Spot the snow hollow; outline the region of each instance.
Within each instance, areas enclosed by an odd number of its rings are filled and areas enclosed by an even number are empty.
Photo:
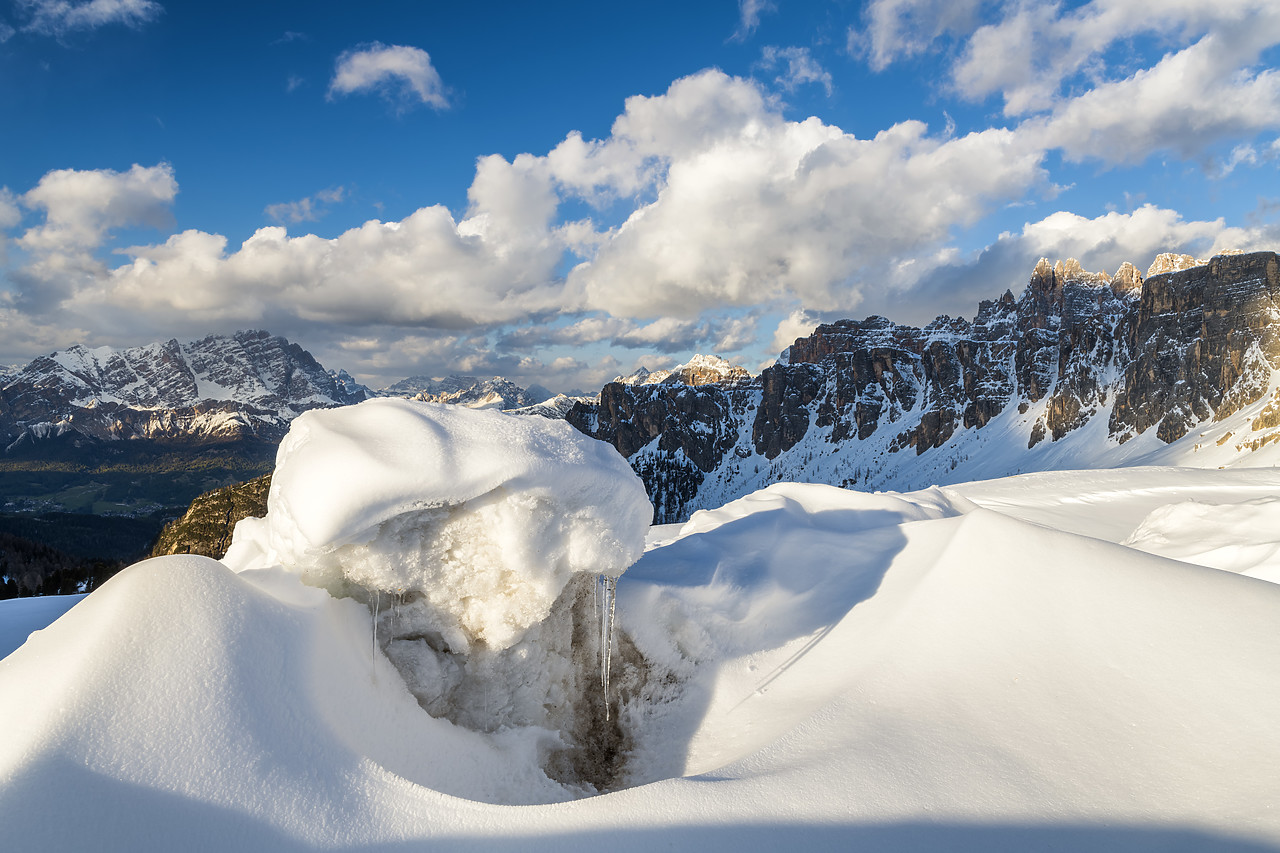
[[[635,475],[614,450],[558,422],[393,399],[301,415],[280,448],[266,518],[243,521],[223,562],[189,556],[154,558],[127,569],[0,660],[0,818],[10,850],[369,850],[762,849],[787,845],[836,850],[1280,850],[1280,823],[1273,796],[1280,764],[1280,658],[1276,472],[1153,468],[1038,474],[908,493],[861,493],[820,485],[778,484],[676,525],[649,528],[651,508]],[[26,631],[45,622],[4,602],[0,626]]]

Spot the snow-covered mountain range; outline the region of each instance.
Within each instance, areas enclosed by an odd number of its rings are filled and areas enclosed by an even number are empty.
[[[261,331],[117,350],[75,347],[34,360],[0,388],[0,438],[11,451],[51,436],[179,441],[278,440],[294,416],[309,409],[341,406],[379,395],[566,418],[579,430],[612,444],[644,479],[661,521],[674,521],[783,480],[851,485],[864,489],[906,489],[1031,471],[1138,464],[1171,464],[1201,467],[1270,464],[1280,461],[1280,281],[1275,252],[1198,259],[1183,255],[1160,255],[1143,274],[1127,262],[1114,275],[1086,272],[1077,261],[1038,262],[1024,290],[981,303],[973,321],[942,316],[920,329],[878,317],[825,324],[795,343],[758,377],[716,356],[699,355],[670,371],[641,370],[606,385],[597,398],[556,397],[538,386],[526,390],[501,377],[414,377],[373,392],[344,372],[327,372],[302,348]]]
[[[525,390],[501,376],[484,379],[456,374],[443,378],[411,377],[378,391],[371,390],[343,370],[326,371],[312,355],[294,343],[262,331],[243,331],[231,336],[213,336],[183,344],[176,340],[122,349],[73,346],[0,373],[0,439],[8,449],[26,448],[49,436],[72,436],[75,440],[162,439],[168,441],[232,441],[245,438],[279,440],[294,417],[306,410],[347,405],[375,397],[400,397],[480,408],[511,410],[537,406],[557,396],[537,385]],[[546,410],[562,416],[571,403],[562,402]]]
[[[651,371],[642,366],[629,375],[615,378],[614,382],[629,385],[675,384],[692,386],[715,383],[735,383],[751,381],[753,377],[750,372],[743,367],[732,364],[725,359],[714,355],[697,354],[689,361],[670,370]]]
[[[261,331],[244,331],[231,336],[211,336],[182,345],[176,340],[123,349],[73,347],[35,359],[5,383],[0,392],[0,434],[9,448],[40,438],[71,433],[93,439],[234,439],[252,436],[279,438],[295,415],[310,409],[344,405],[365,399],[370,393],[345,374],[330,375],[311,355],[296,344]]]
[[[1034,471],[1139,464],[1171,464],[1204,467],[1275,464],[1280,457],[1280,273],[1275,252],[1221,255],[1205,261],[1178,255],[1160,255],[1144,275],[1127,262],[1113,275],[1086,272],[1076,261],[1038,262],[1024,291],[981,303],[974,321],[943,316],[921,329],[877,317],[826,324],[796,342],[752,383],[680,385],[615,382],[604,387],[598,404],[580,403],[567,416],[580,430],[615,445],[644,479],[661,521],[674,521],[780,481],[821,482],[867,489],[906,489]]]

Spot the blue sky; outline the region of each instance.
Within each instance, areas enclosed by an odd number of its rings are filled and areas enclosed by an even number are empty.
[[[1112,272],[1126,259],[1145,269],[1156,253],[1279,247],[1280,3],[1275,0],[1167,0],[1155,16],[1149,3],[934,0],[852,2],[556,3],[287,2],[199,4],[144,0],[0,0],[0,362],[20,362],[70,344],[124,345],[265,327],[377,386],[411,374],[496,373],[559,390],[592,388],[639,365],[670,366],[697,352],[717,352],[756,370],[818,321],[877,313],[919,324],[939,313],[972,316],[978,300],[1023,287],[1037,258],[1079,257],[1086,269]]]

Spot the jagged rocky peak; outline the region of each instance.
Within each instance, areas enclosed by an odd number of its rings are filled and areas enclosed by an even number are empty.
[[[1168,252],[1157,255],[1148,270],[1147,277],[1182,271],[1196,267],[1205,266],[1212,262],[1213,258],[1222,257],[1238,256],[1246,253],[1238,249],[1224,249],[1214,253],[1213,257],[1209,259],[1197,259],[1191,255]]]
[[[1243,411],[1250,418],[1236,444],[1280,441],[1280,394],[1265,412],[1280,366],[1280,262],[1274,252],[1216,256],[1206,263],[1146,277],[1127,262],[1112,275],[1088,272],[1075,260],[1037,262],[1025,289],[982,302],[973,321],[942,316],[920,329],[877,316],[822,324],[788,348],[785,356],[750,383],[640,385],[616,383],[605,386],[598,403],[576,405],[567,418],[580,429],[617,447],[649,487],[659,521],[681,521],[691,510],[718,505],[779,479],[804,479],[869,488],[918,488],[945,477],[970,457],[986,454],[994,468],[971,465],[968,473],[999,477],[1050,458],[1067,465],[1105,456],[1118,443],[1148,431],[1165,443]],[[1046,450],[1069,437],[1083,443],[1081,436],[1108,446]],[[999,428],[978,433],[998,418]]]
[[[611,381],[627,385],[646,385],[659,383],[665,380],[671,375],[671,371],[667,370],[650,371],[645,366],[641,366],[629,375],[616,377]]]
[[[1185,270],[1198,266],[1202,266],[1208,262],[1202,259],[1197,259],[1191,255],[1168,252],[1158,254],[1148,269],[1146,276],[1148,278],[1158,275]]]
[[[752,374],[741,366],[732,364],[725,359],[715,355],[696,354],[689,361],[676,367],[663,381],[670,383],[678,382],[686,385],[695,386],[707,384],[744,381],[752,379]]]
[[[739,365],[734,365],[725,359],[716,355],[696,354],[688,362],[681,364],[670,370],[651,371],[642,366],[629,375],[616,377],[612,382],[630,386],[645,386],[665,383],[692,386],[749,381],[754,377],[747,369]]]
[[[371,389],[359,382],[344,369],[329,370],[328,374],[332,377],[337,388],[347,396],[351,398],[360,400],[372,398],[375,394]]]
[[[1144,278],[1136,266],[1125,260],[1112,278],[1111,283],[1112,291],[1118,296],[1128,295],[1132,294],[1136,296],[1140,293]]]

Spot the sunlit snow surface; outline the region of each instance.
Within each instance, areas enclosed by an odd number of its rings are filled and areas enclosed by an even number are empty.
[[[149,560],[122,573],[0,663],[0,819],[11,850],[567,849],[1094,850],[1280,850],[1280,725],[1280,587],[1245,575],[1273,559],[1267,526],[1280,485],[1278,472],[1140,469],[1031,475],[906,494],[864,494],[815,485],[778,485],[676,526],[652,529],[649,551],[618,580],[618,628],[663,676],[630,711],[632,788],[571,801],[514,808],[501,803],[565,800],[565,792],[538,770],[537,741],[516,730],[479,734],[424,714],[385,658],[371,656],[369,610],[270,567],[234,573],[221,563],[189,556]],[[1120,545],[1124,541],[1222,567],[1209,568]]]

